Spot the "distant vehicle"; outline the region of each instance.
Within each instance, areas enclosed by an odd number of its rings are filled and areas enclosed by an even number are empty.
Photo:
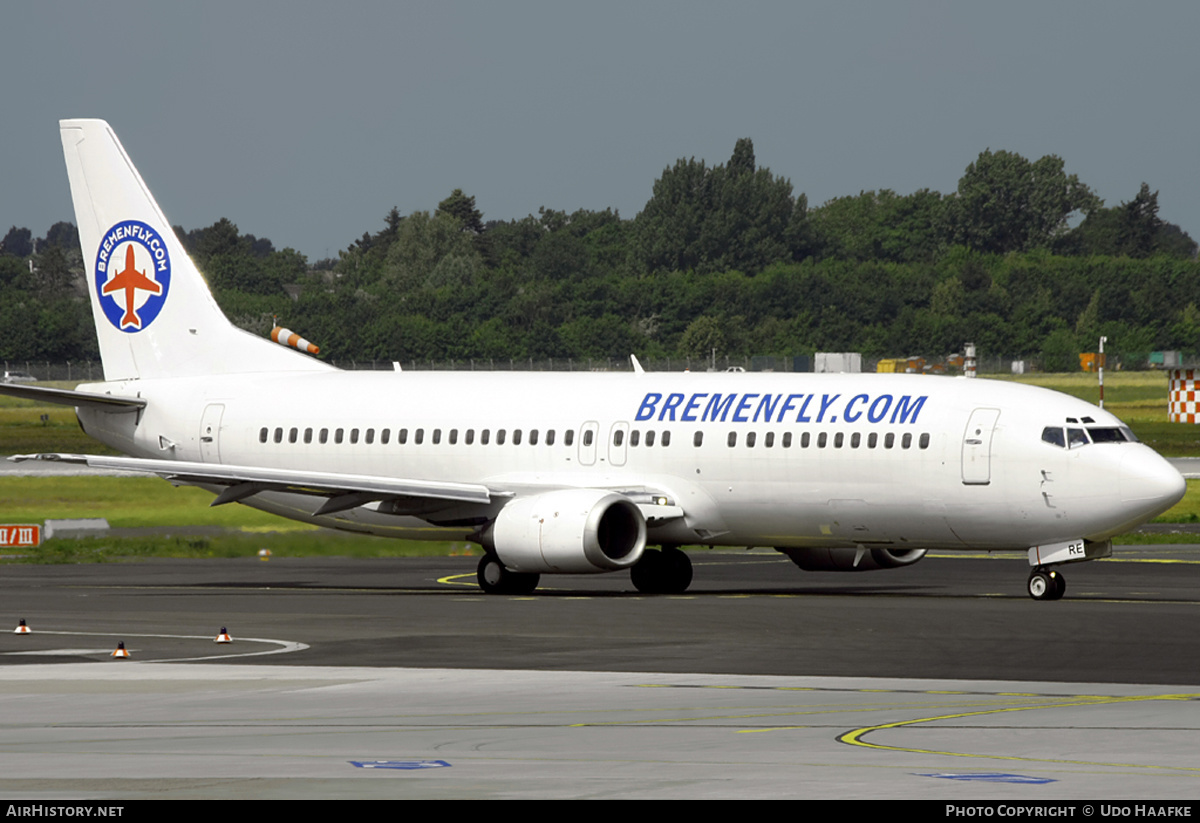
[[[1186,492],[1184,478],[1110,413],[1071,396],[1017,383],[899,374],[561,373],[344,371],[231,325],[107,123],[70,119],[59,124],[106,381],[70,390],[7,384],[0,393],[73,405],[85,432],[131,457],[60,454],[37,457],[155,474],[216,492],[215,505],[238,502],[308,523],[401,538],[474,541],[485,549],[476,576],[485,593],[529,594],[542,575],[626,571],[642,592],[682,592],[692,581],[692,564],[679,545],[772,546],[806,571],[850,572],[908,567],[934,550],[1022,550],[1029,557],[1028,595],[1054,601],[1066,591],[1059,565],[1110,556],[1112,538],[1172,507]],[[1053,647],[1034,637],[1029,651],[1053,657]],[[1063,627],[1047,620],[1046,638]]]
[[[4,372],[3,383],[32,383],[37,382],[37,378],[26,372],[14,370],[7,370]]]

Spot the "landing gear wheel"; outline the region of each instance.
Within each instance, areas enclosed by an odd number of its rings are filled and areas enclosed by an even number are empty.
[[[693,578],[692,564],[687,554],[675,547],[667,547],[662,550],[648,550],[631,570],[631,582],[640,592],[648,594],[677,594],[686,591]]]
[[[1029,578],[1027,586],[1029,595],[1035,600],[1044,601],[1052,601],[1060,599],[1065,592],[1066,588],[1065,578],[1056,571],[1039,568],[1034,569]]]
[[[482,557],[477,569],[477,580],[480,587],[486,594],[528,595],[533,592],[540,581],[540,575],[535,573],[521,573],[508,570],[494,553],[489,552]]]

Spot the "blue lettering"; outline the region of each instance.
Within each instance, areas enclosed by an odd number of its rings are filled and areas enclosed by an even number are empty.
[[[733,418],[735,422],[748,422],[748,418],[743,415],[743,412],[748,409],[752,402],[752,398],[759,397],[757,393],[745,395],[738,405]]]
[[[640,421],[649,420],[653,418],[656,406],[663,396],[657,393],[647,393],[637,413],[635,420]]]
[[[699,405],[701,398],[707,397],[707,393],[692,394],[688,403],[684,408],[681,415],[681,420],[685,422],[695,422],[697,418],[694,413]]]
[[[777,418],[776,417],[776,422],[781,422],[788,411],[794,409],[794,405],[792,403],[793,398],[796,398],[804,396],[803,394],[789,394],[781,409]]]
[[[874,423],[878,423],[882,421],[890,408],[893,399],[891,395],[881,395],[872,402],[868,410],[867,414],[869,422]],[[882,402],[882,408],[878,408]]]
[[[764,413],[763,418],[764,422],[770,422],[775,409],[779,404],[782,398],[782,395],[765,394],[760,402],[753,418],[753,422],[758,422],[760,414]],[[771,401],[774,397],[774,402]]]
[[[675,421],[675,410],[684,399],[684,395],[679,393],[671,393],[668,397],[658,418],[659,422],[665,420],[668,413],[670,414],[669,420]]]
[[[714,393],[707,405],[701,422],[713,421],[717,421],[717,413],[720,413],[720,421],[724,422],[729,411],[737,395],[731,393],[722,403],[722,395],[719,393]]]
[[[890,423],[896,423],[899,416],[899,423],[905,423],[910,422],[915,424],[920,411],[928,396],[921,396],[910,404],[910,397],[906,395],[898,399],[896,405],[896,409],[891,416]],[[910,412],[912,416],[911,421],[907,420]]]
[[[823,395],[821,401],[821,408],[815,421],[819,423],[822,422],[825,414],[828,409],[840,396],[840,394],[836,394],[832,396]]]
[[[858,420],[862,413],[858,411],[851,416],[851,411],[856,402],[860,400],[865,404],[870,398],[865,394],[860,394],[852,398],[847,405],[844,414],[844,420],[847,422],[854,422]]]
[[[809,395],[807,395],[797,415],[796,422],[811,422],[811,419],[805,413],[814,395]]]

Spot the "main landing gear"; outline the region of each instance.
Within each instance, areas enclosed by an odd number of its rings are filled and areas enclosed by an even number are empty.
[[[506,568],[495,553],[487,552],[481,559],[477,569],[477,580],[480,587],[487,594],[527,595],[533,593],[540,581],[540,575],[536,573],[523,573],[511,571]]]
[[[660,550],[646,550],[639,561],[631,570],[631,581],[638,591],[648,594],[677,594],[686,591],[693,579],[693,571],[690,559],[686,553],[674,546],[665,546]]]
[[[1043,601],[1052,601],[1060,599],[1066,591],[1066,581],[1061,573],[1043,566],[1039,566],[1032,569],[1027,585],[1028,592],[1032,599]]]

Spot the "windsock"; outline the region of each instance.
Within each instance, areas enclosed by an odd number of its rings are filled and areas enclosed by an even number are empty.
[[[271,339],[279,344],[289,346],[313,355],[319,354],[319,348],[315,345],[291,331],[285,328],[275,326],[271,332]]]

